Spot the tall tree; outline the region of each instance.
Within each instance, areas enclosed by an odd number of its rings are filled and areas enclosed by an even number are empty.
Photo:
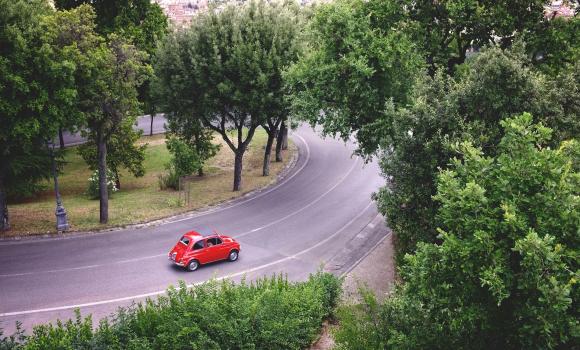
[[[45,1],[13,1],[1,0],[0,5],[0,122],[1,126],[0,131],[0,230],[9,229],[9,219],[7,205],[7,188],[15,189],[27,183],[33,183],[41,177],[49,174],[50,164],[46,148],[46,142],[57,134],[60,125],[67,125],[78,116],[73,107],[76,95],[74,83],[74,48],[60,49],[53,45],[56,29],[52,24],[53,12]]]
[[[402,19],[400,8],[394,2],[373,0],[369,1],[357,0],[338,0],[318,7],[310,21],[310,47],[298,62],[290,68],[285,76],[286,81],[291,92],[292,114],[302,120],[310,121],[312,125],[321,125],[325,134],[340,135],[347,140],[355,132],[361,147],[367,154],[375,151],[377,146],[374,131],[364,127],[383,116],[385,102],[391,98],[398,104],[404,104],[413,82],[413,78],[420,70],[422,65],[421,58],[407,34],[398,26]]]
[[[113,133],[107,143],[107,166],[115,176],[116,189],[121,190],[120,173],[121,168],[126,168],[134,177],[142,177],[145,173],[143,164],[145,157],[146,143],[136,147],[136,143],[142,134],[142,130],[136,131],[133,130],[134,122],[133,118],[129,118],[120,125],[115,133]],[[86,143],[78,146],[78,152],[93,171],[98,169],[98,154],[96,146],[93,139],[89,139]]]
[[[268,92],[264,97],[263,106],[264,121],[261,125],[268,135],[265,150],[263,164],[263,176],[269,176],[269,167],[273,144],[277,137],[282,122],[287,119],[290,110],[287,96],[287,92],[283,85],[282,72],[298,59],[298,55],[301,51],[300,32],[303,26],[302,15],[297,4],[287,3],[273,3],[270,12],[262,18],[259,24],[272,38],[262,58],[264,62],[263,79],[267,80]],[[282,138],[288,135],[281,133]],[[279,158],[279,151],[275,156]]]
[[[107,223],[108,219],[107,163],[107,144],[122,125],[132,125],[135,121],[139,111],[139,107],[137,87],[150,72],[149,66],[145,64],[146,54],[112,33],[106,40],[101,40],[97,47],[91,50],[83,68],[83,79],[79,82],[79,103],[85,115],[87,128],[83,133],[97,146],[100,200],[100,223]]]
[[[413,251],[418,242],[438,242],[434,222],[438,204],[431,198],[436,192],[436,176],[439,168],[445,169],[452,154],[448,144],[464,138],[470,138],[474,144],[483,148],[486,153],[493,155],[503,134],[499,124],[501,119],[527,111],[539,116],[544,124],[553,128],[555,142],[580,134],[578,74],[564,74],[554,79],[532,70],[529,61],[521,51],[503,51],[496,47],[480,53],[465,65],[454,80],[441,71],[432,78],[427,76],[420,78],[412,93],[409,105],[402,107],[387,104],[384,118],[376,121],[372,126],[383,138],[381,142],[381,168],[388,180],[386,186],[379,191],[376,197],[380,211],[385,214],[390,225],[398,236],[398,256]]]
[[[488,155],[468,142],[457,143],[454,149],[458,152],[451,162],[450,169],[439,172],[436,199],[440,204],[437,214],[441,244],[421,243],[415,254],[407,255],[400,275],[406,281],[383,305],[366,308],[368,314],[351,317],[337,338],[347,348],[440,349],[574,349],[580,341],[579,273],[580,223],[580,170],[578,160],[580,145],[577,140],[569,140],[550,148],[551,130],[540,124],[533,124],[530,113],[502,121],[504,135],[493,155]],[[360,331],[367,336],[358,338],[359,342],[349,336]]]
[[[183,34],[175,33],[166,38],[154,60],[155,76],[152,82],[155,99],[157,104],[166,111],[167,124],[166,128],[192,149],[197,155],[196,159],[199,163],[198,176],[204,176],[203,167],[205,162],[216,154],[219,149],[218,145],[213,144],[214,131],[204,126],[202,120],[194,115],[194,109],[190,91],[191,83],[187,75],[187,51],[179,46],[184,43],[176,38]]]
[[[140,50],[149,53],[147,64],[154,57],[159,41],[166,35],[168,28],[168,20],[159,5],[149,0],[55,0],[56,8],[71,9],[83,4],[92,6],[96,14],[97,32],[105,36],[112,33],[116,33],[129,41]],[[139,100],[142,104],[143,113],[151,115],[151,135],[152,131],[153,119],[158,109],[155,104],[152,95],[150,79],[144,79],[138,88]],[[133,147],[126,150],[126,154],[136,154],[137,149]],[[130,138],[137,137],[132,130],[127,129],[123,132],[133,133]],[[125,136],[121,134],[114,137],[121,139]]]
[[[440,68],[452,71],[455,66],[464,62],[468,51],[472,47],[479,48],[496,42],[504,48],[511,46],[517,34],[534,33],[541,29],[541,24],[544,20],[544,7],[550,1],[544,0],[521,1],[451,0],[446,1],[410,0],[396,0],[408,23],[413,39],[422,49],[429,70],[432,75]]]
[[[261,1],[251,1],[243,4],[228,4],[222,9],[209,11],[199,15],[188,30],[182,32],[178,31],[168,36],[159,52],[160,57],[156,67],[159,82],[167,86],[160,91],[174,91],[167,97],[181,99],[178,103],[187,107],[183,117],[201,120],[204,126],[220,134],[235,156],[233,191],[241,190],[243,157],[254,135],[256,129],[265,123],[265,115],[272,114],[272,87],[279,86],[273,83],[283,65],[272,61],[286,62],[292,51],[279,46],[277,36],[284,38],[291,34],[281,33],[281,28],[276,25],[281,17],[285,15],[285,8],[276,3]],[[162,65],[171,68],[165,70]],[[282,52],[276,53],[279,48]]]

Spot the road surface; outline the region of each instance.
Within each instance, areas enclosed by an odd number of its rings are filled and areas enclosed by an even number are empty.
[[[143,135],[147,136],[150,135],[151,127],[151,117],[148,115],[138,117],[137,121],[137,125],[135,125],[135,129],[143,130]],[[63,132],[63,137],[65,145],[69,146],[76,145],[83,143],[85,139],[78,133],[71,134],[70,132]],[[165,133],[165,123],[166,121],[163,114],[158,114],[153,120],[153,134]],[[58,139],[54,141],[57,146],[59,144]]]
[[[245,198],[190,218],[183,218],[155,226],[76,236],[64,238],[0,242],[0,327],[5,329],[5,334],[13,331],[15,322],[20,319],[27,330],[38,323],[70,318],[78,306],[83,314],[93,313],[93,321],[110,314],[117,308],[161,294],[169,285],[176,285],[181,279],[190,284],[200,283],[214,277],[225,277],[238,280],[244,276],[249,279],[282,272],[293,280],[302,280],[325,264],[332,263],[338,274],[347,269],[385,236],[385,230],[369,230],[367,225],[377,217],[377,209],[370,195],[383,184],[376,163],[365,164],[359,157],[350,157],[355,146],[329,138],[323,139],[310,129],[303,127],[291,135],[299,150],[299,157],[296,165],[280,183],[251,197]],[[207,225],[240,241],[242,248],[238,262],[221,262],[201,267],[198,271],[188,272],[173,265],[167,260],[167,253],[183,233],[199,225]]]

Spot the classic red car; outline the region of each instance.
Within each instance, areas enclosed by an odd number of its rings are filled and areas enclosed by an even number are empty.
[[[184,267],[190,271],[195,271],[201,265],[221,260],[237,261],[240,250],[240,244],[232,238],[212,231],[205,230],[189,231],[183,235],[177,244],[173,247],[169,253],[169,259],[179,266]]]

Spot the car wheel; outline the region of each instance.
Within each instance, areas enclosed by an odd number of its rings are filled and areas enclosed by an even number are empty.
[[[229,255],[228,258],[229,261],[233,261],[232,262],[237,260],[239,256],[239,254],[237,250],[232,250]]]
[[[193,271],[197,270],[199,266],[199,262],[196,260],[191,260],[187,266],[187,268],[189,271]]]

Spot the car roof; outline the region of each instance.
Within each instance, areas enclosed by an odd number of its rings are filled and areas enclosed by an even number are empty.
[[[207,226],[199,226],[188,232],[183,235],[194,240],[198,240],[207,237],[211,236],[220,235],[219,234]]]

